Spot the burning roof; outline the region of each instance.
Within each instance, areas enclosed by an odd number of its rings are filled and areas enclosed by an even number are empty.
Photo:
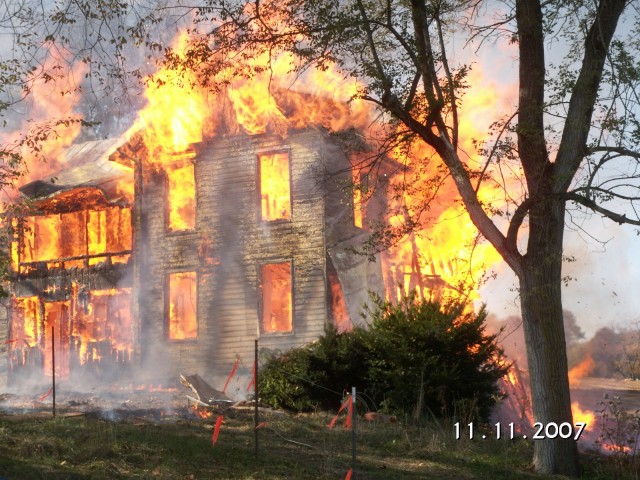
[[[85,192],[85,200],[90,204],[101,201],[114,202],[121,200],[130,200],[127,190],[122,187],[132,182],[132,170],[115,162],[111,161],[111,156],[125,141],[124,137],[119,138],[87,142],[72,145],[65,153],[64,158],[59,164],[64,165],[63,169],[44,178],[33,181],[20,187],[19,191],[28,198],[39,201],[38,205],[49,213],[56,211],[61,212],[75,208],[71,206],[63,206],[72,198],[76,199]],[[104,200],[99,200],[99,194],[90,192],[99,188]],[[49,207],[43,200],[51,200]]]

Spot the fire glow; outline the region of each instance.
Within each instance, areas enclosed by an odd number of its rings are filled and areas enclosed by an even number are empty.
[[[334,132],[355,129],[373,138],[382,126],[374,124],[376,113],[370,105],[355,97],[361,86],[348,79],[335,67],[305,72],[304,92],[292,89],[292,58],[283,54],[274,59],[264,57],[253,59],[265,73],[231,81],[217,94],[202,88],[194,70],[179,73],[163,68],[146,81],[146,103],[133,126],[123,135],[123,141],[132,143],[138,138],[143,147],[139,156],[127,159],[113,153],[120,169],[151,172],[165,180],[167,230],[174,235],[197,230],[197,183],[194,159],[199,143],[217,136],[275,134],[285,139],[292,130],[314,127]],[[397,228],[419,217],[430,225],[405,237],[380,255],[387,299],[397,300],[415,288],[421,298],[463,294],[460,284],[475,285],[486,267],[498,262],[498,255],[489,244],[476,244],[477,233],[456,197],[452,184],[444,182],[440,202],[421,214],[420,207],[432,192],[427,179],[437,173],[437,162],[424,161],[435,154],[418,141],[407,151],[394,150],[388,157],[412,186],[412,192],[388,199],[392,213],[387,220]],[[15,220],[16,237],[12,245],[13,270],[21,276],[40,271],[99,268],[130,264],[133,249],[132,214],[135,184],[131,171],[117,186],[118,200],[108,200],[100,189],[75,189],[38,202],[39,212]],[[70,298],[58,298],[59,292],[50,292],[45,296],[25,295],[14,300],[11,340],[11,358],[14,365],[38,364],[40,356],[46,372],[50,371],[51,355],[50,329],[56,334],[56,348],[63,352],[56,366],[65,377],[75,365],[128,362],[134,350],[134,327],[130,288],[103,289],[78,283],[72,286]],[[258,154],[256,169],[260,176],[258,214],[263,223],[289,222],[295,213],[291,200],[292,175],[289,151],[276,149]],[[266,333],[293,333],[294,311],[292,292],[294,266],[290,262],[263,264],[259,273],[263,298],[260,310],[260,331]],[[170,340],[195,340],[198,335],[196,299],[198,281],[207,281],[194,270],[171,273],[167,278],[166,308],[168,313],[166,338]],[[366,232],[377,219],[366,215],[368,186],[376,181],[359,152],[350,159],[353,166],[353,225]],[[330,287],[334,313],[341,330],[349,329],[345,304],[336,275]],[[188,45],[188,36],[181,35],[172,51],[179,57]],[[468,126],[463,129],[469,152],[473,137],[483,135]],[[468,260],[470,245],[474,251],[474,264]],[[391,185],[398,188],[400,180],[391,178]],[[483,98],[492,97],[484,87]]]
[[[249,78],[232,79],[227,88],[215,94],[201,87],[195,71],[177,73],[164,68],[151,77],[145,95],[148,101],[128,135],[142,134],[149,159],[168,175],[170,188],[170,220],[173,230],[193,229],[193,186],[185,176],[194,172],[173,167],[177,155],[188,150],[191,144],[222,134],[259,134],[270,132],[286,137],[288,130],[318,126],[334,132],[351,128],[361,130],[374,138],[380,126],[373,122],[376,112],[370,104],[356,97],[361,86],[352,80],[347,80],[336,67],[305,72],[304,92],[292,90],[294,60],[285,53],[275,58],[259,57],[252,60],[254,66],[263,67],[266,73],[253,75]],[[459,296],[461,285],[475,287],[485,269],[499,262],[499,254],[487,243],[477,243],[477,232],[463,208],[456,200],[453,185],[447,182],[440,190],[440,200],[428,214],[429,226],[401,240],[381,256],[388,299],[397,299],[415,288],[420,296],[427,298],[445,291],[452,296]],[[432,192],[426,183],[439,167],[432,161],[426,172],[420,165],[435,153],[417,140],[407,152],[397,150],[390,153],[394,161],[407,168],[402,180],[413,184],[412,192],[392,201],[392,210],[406,212],[388,219],[392,225],[400,226],[408,220],[407,214],[415,219],[420,216],[420,206]],[[262,219],[268,221],[289,219],[291,215],[289,167],[285,153],[276,152],[259,156]],[[360,159],[353,158],[355,226],[367,227],[362,184],[373,175]],[[489,114],[493,106],[491,87],[482,82],[481,74],[473,74],[479,86],[464,98],[471,118]],[[484,133],[470,121],[461,125],[462,142],[468,152],[475,151],[472,138],[482,138]],[[182,58],[190,40],[182,34],[175,43],[173,53]],[[481,190],[481,200],[492,200],[490,191]],[[475,102],[468,99],[475,95],[480,96]],[[469,162],[479,162],[477,155]],[[473,263],[469,260],[473,249]]]
[[[22,340],[12,345],[10,360],[13,368],[24,367],[33,373],[37,373],[39,362],[43,362],[45,375],[52,375],[51,330],[55,331],[56,367],[56,375],[65,378],[69,376],[71,365],[81,365],[106,361],[113,364],[124,364],[130,360],[133,347],[133,333],[130,299],[130,291],[126,289],[114,290],[95,290],[88,293],[74,284],[72,299],[64,301],[45,302],[37,297],[19,298],[14,299],[13,315],[11,321],[11,338]]]
[[[81,267],[94,264],[108,257],[114,263],[126,263],[131,246],[131,210],[127,208],[112,207],[98,210],[82,210],[74,212],[25,217],[17,227],[20,240],[12,251],[14,270],[23,273],[41,262],[46,262],[48,267],[53,268],[64,263],[64,268]]]

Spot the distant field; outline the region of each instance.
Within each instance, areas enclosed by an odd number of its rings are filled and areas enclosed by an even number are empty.
[[[632,412],[640,409],[640,381],[611,379],[603,378],[586,377],[572,384],[572,399],[580,402],[582,406],[597,412],[601,410],[606,396],[608,400],[618,396],[625,409]]]
[[[618,391],[622,390],[627,391],[633,391],[640,392],[640,381],[636,381],[627,379],[614,379],[590,377],[580,379],[576,382],[575,386],[579,388],[590,389],[595,389],[612,390]]]

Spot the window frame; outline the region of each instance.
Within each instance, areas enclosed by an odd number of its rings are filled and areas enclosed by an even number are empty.
[[[256,206],[258,223],[273,225],[293,222],[293,178],[293,162],[290,148],[281,148],[258,151],[256,154],[256,193]],[[288,159],[289,181],[289,218],[271,220],[263,218],[262,211],[262,178],[261,157],[275,154],[286,154]]]
[[[280,257],[266,260],[257,264],[257,283],[258,297],[257,301],[258,305],[258,335],[268,337],[290,336],[295,335],[295,323],[296,313],[295,302],[296,298],[295,279],[295,267],[293,258],[284,258]],[[290,331],[280,332],[266,332],[263,325],[264,303],[264,298],[263,277],[262,268],[268,265],[278,265],[280,264],[289,264],[290,272],[291,304],[291,327]]]
[[[168,271],[165,274],[164,308],[164,334],[165,340],[171,343],[193,343],[197,342],[200,336],[200,314],[199,289],[200,271],[195,267],[194,269],[184,269]],[[183,273],[195,273],[195,299],[196,303],[195,307],[196,333],[195,337],[178,339],[174,338],[171,338],[170,319],[171,291],[171,275],[180,274]]]

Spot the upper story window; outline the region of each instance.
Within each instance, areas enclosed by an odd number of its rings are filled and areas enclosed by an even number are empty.
[[[100,209],[24,217],[21,221],[15,220],[17,236],[12,247],[13,267],[21,273],[28,273],[35,264],[45,262],[50,267],[61,266],[65,268],[84,267],[104,262],[108,257],[112,263],[124,263],[128,260],[132,244],[131,209],[114,206]]]
[[[363,228],[363,221],[364,215],[363,208],[362,187],[360,170],[355,170],[355,168],[352,172],[353,190],[353,208],[354,226],[359,228]]]
[[[282,263],[266,264],[261,266],[260,278],[261,290],[261,333],[292,333],[293,308],[292,275],[291,261]]]
[[[261,213],[261,217],[263,221],[291,220],[291,197],[290,174],[290,160],[288,152],[279,152],[259,155],[259,173]]]
[[[189,163],[173,166],[167,169],[168,183],[168,229],[171,231],[183,231],[195,229],[196,209],[196,195],[195,174],[194,163]]]

